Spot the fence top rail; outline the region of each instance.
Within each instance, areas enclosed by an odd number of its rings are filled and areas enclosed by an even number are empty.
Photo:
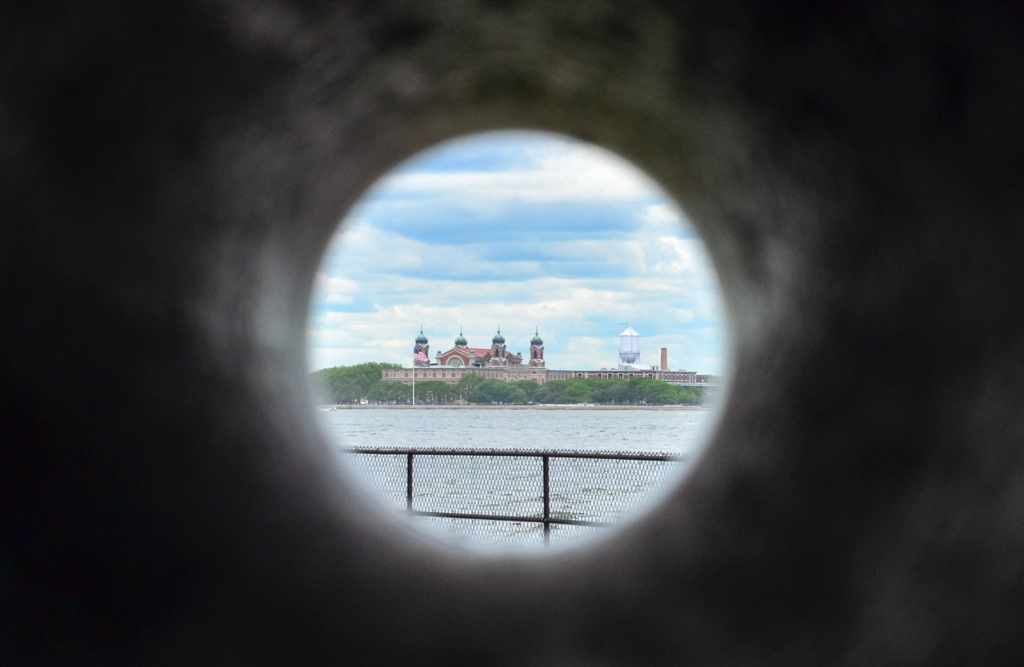
[[[354,454],[401,455],[488,456],[515,457],[527,457],[574,458],[649,461],[681,462],[687,460],[687,455],[662,452],[635,452],[613,451],[574,450],[510,449],[453,448],[411,448],[389,447],[341,447],[340,452]]]

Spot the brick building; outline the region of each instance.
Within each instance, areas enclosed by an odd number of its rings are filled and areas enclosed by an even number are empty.
[[[541,385],[550,380],[569,380],[576,377],[626,380],[636,377],[646,377],[684,386],[709,386],[708,376],[691,371],[652,368],[646,369],[633,365],[613,369],[591,370],[554,370],[546,368],[544,358],[544,344],[537,330],[530,342],[530,358],[525,366],[521,354],[509,354],[499,326],[490,348],[470,348],[461,330],[453,348],[437,353],[435,364],[424,363],[423,358],[429,350],[428,341],[422,330],[416,339],[413,367],[382,370],[382,380],[408,383],[431,380],[455,384],[468,373],[480,374],[485,377],[510,382],[529,380]],[[667,360],[667,350],[662,357]]]

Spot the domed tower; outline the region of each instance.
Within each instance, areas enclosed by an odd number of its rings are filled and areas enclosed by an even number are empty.
[[[630,327],[626,327],[628,328],[620,334],[620,339],[619,356],[621,365],[630,365],[639,364],[640,360],[640,337],[638,333]]]
[[[468,347],[468,343],[463,334],[461,326],[459,336],[455,340],[455,346],[459,348],[464,348]]]
[[[535,327],[535,334],[530,343],[530,355],[529,366],[534,367],[544,367],[545,365],[543,354],[544,354],[544,346],[543,341],[539,335],[539,330]]]
[[[500,331],[500,327],[499,325],[497,332],[492,339],[491,357],[492,355],[491,363],[496,364],[502,364],[506,362],[506,347],[505,340]]]
[[[429,346],[427,337],[424,335],[422,325],[419,334],[415,339],[414,354],[413,361],[415,366],[429,366]]]

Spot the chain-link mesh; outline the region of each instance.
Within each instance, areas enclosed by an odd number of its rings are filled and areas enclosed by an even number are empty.
[[[624,458],[606,459],[552,457],[550,461],[550,513],[552,518],[610,523],[616,522],[625,514],[641,505],[660,484],[680,469],[679,461],[655,461]]]
[[[544,544],[546,522],[549,527],[548,542],[560,542],[582,536],[618,521],[681,468],[682,457],[660,453],[473,450],[418,450],[376,448],[346,448],[350,461],[399,508],[407,510],[410,493],[412,511],[423,521],[437,526],[457,539],[520,544]],[[549,511],[545,516],[545,500]]]
[[[486,515],[506,517],[543,517],[542,458],[534,457],[439,455],[414,455],[413,480],[413,511]]]
[[[370,480],[371,484],[381,490],[391,504],[400,509],[407,509],[407,456],[389,452],[387,453],[361,453],[357,456],[348,457],[351,464]]]

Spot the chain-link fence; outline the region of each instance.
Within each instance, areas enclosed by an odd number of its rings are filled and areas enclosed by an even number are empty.
[[[666,453],[518,450],[359,448],[344,448],[355,467],[365,473],[395,506],[442,527],[455,536],[507,543],[552,542],[570,538],[612,524],[644,501],[658,486],[678,470],[685,457]]]

